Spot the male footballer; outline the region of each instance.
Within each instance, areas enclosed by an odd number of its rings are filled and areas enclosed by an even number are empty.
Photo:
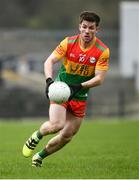
[[[61,81],[66,82],[69,86],[72,92],[68,102],[61,104],[57,104],[53,102],[50,102],[49,115],[49,121],[44,122],[38,130],[34,132],[31,136],[26,142],[23,147],[23,154],[26,158],[32,155],[35,148],[42,138],[47,135],[57,133],[57,135],[48,141],[45,147],[40,151],[35,154],[32,158],[32,166],[41,167],[42,161],[50,155],[61,149],[65,145],[70,142],[75,134],[77,133],[84,118],[86,109],[86,103],[88,96],[89,89],[98,86],[102,84],[107,72],[109,65],[109,49],[100,39],[96,37],[96,32],[97,34],[99,28],[100,18],[97,14],[93,12],[85,11],[80,14],[79,23],[79,34],[70,37],[66,37],[56,48],[52,53],[46,60],[44,64],[44,71],[46,79],[46,95],[48,98],[49,86],[54,82],[53,71],[53,67],[57,62],[61,61],[61,67],[55,81]]]

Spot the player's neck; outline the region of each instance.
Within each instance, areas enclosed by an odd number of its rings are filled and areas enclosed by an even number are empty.
[[[81,37],[80,40],[80,45],[83,49],[87,49],[94,45],[95,41],[96,41],[96,37],[94,35],[94,38],[89,42],[85,42]]]

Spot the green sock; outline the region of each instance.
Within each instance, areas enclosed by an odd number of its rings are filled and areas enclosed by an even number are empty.
[[[38,153],[41,158],[43,159],[48,155],[45,148]]]
[[[41,134],[39,130],[38,129],[36,136],[37,134],[38,139],[42,139],[43,135]]]

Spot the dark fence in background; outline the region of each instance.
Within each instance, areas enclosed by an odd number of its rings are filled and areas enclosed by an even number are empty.
[[[14,118],[25,117],[47,117],[48,115],[48,111],[49,103],[43,90],[42,93],[38,93],[25,88],[13,87],[7,87],[5,88],[1,88],[0,91],[0,117]],[[107,93],[103,88],[104,87],[98,87],[94,90],[93,88],[91,91],[88,99],[87,110],[87,116],[90,117],[137,117],[139,112],[139,108],[137,100],[135,95],[132,91],[128,92],[124,89],[125,90],[117,90],[114,92],[109,94],[109,90]],[[101,89],[101,93],[100,94],[100,89]],[[97,88],[98,90],[99,92],[97,92]]]

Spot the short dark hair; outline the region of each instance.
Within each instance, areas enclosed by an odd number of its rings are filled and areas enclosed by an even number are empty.
[[[98,26],[100,22],[100,18],[96,13],[88,11],[85,11],[81,13],[80,16],[79,20],[80,24],[81,24],[83,20],[89,21],[92,22],[96,22],[96,26]]]

